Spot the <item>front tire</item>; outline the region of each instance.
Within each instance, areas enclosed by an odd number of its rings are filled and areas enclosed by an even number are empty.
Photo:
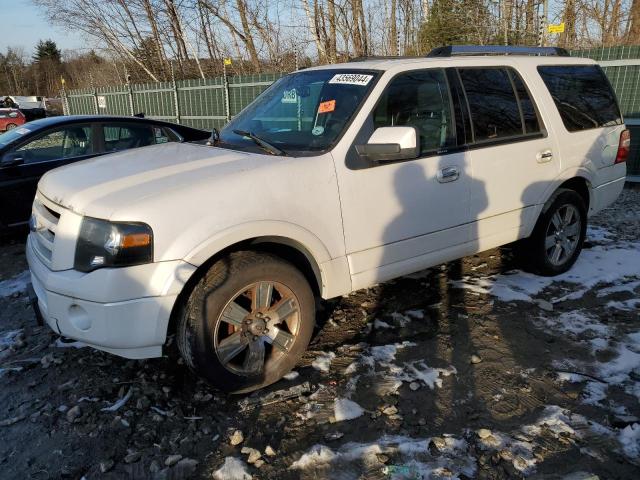
[[[15,124],[9,123],[11,124],[6,125],[6,131],[8,131],[13,129],[17,127],[17,125]]]
[[[577,259],[581,251],[586,234],[587,220],[587,208],[582,198],[577,192],[567,189],[559,189],[547,202],[542,211],[531,236],[522,244],[521,255],[524,257],[529,270],[542,276],[553,276],[561,274],[569,270]]]
[[[315,320],[315,302],[313,293],[303,274],[290,263],[272,254],[244,251],[234,253],[216,262],[196,285],[188,299],[178,326],[178,347],[186,363],[194,372],[222,390],[235,393],[249,392],[274,383],[293,368],[306,349],[313,331]]]

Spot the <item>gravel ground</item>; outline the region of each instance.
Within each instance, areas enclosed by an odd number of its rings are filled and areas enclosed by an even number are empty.
[[[266,390],[247,396],[226,396],[189,374],[170,344],[165,358],[144,361],[130,361],[58,339],[47,327],[37,327],[24,290],[27,276],[23,240],[9,240],[0,247],[0,479],[93,478],[337,479],[500,478],[640,479],[640,275],[640,191],[626,190],[613,206],[592,219],[584,252],[572,271],[552,281],[518,271],[507,249],[489,251],[321,304],[318,330],[306,355],[294,373]]]

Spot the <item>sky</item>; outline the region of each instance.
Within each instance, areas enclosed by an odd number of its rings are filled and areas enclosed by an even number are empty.
[[[60,50],[71,49],[77,49],[85,47],[86,43],[79,34],[67,31],[59,27],[52,26],[46,19],[42,11],[34,6],[30,0],[0,0],[0,18],[2,22],[2,35],[0,35],[0,51],[5,52],[8,46],[17,47],[23,47],[28,55],[32,54],[38,41],[50,39],[56,42]]]

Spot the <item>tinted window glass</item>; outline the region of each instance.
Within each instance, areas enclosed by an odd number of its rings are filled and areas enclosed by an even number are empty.
[[[72,126],[46,134],[18,148],[17,150],[24,153],[24,159],[25,163],[31,163],[77,157],[93,154],[93,149],[92,128],[89,126]]]
[[[569,131],[576,131],[618,124],[622,123],[615,96],[602,70],[597,65],[577,65],[573,66],[542,66],[538,69],[558,109],[565,126]]]
[[[8,131],[4,133],[0,134],[0,146],[4,146],[9,144],[32,132],[32,127],[33,129],[37,128],[34,122],[27,125],[14,129]]]
[[[455,133],[452,121],[451,106],[448,87],[444,72],[440,70],[422,70],[403,74],[394,78],[381,98],[373,114],[375,128],[387,126],[415,126],[419,132],[421,153],[437,150],[452,143]]]
[[[171,140],[168,133],[165,129],[158,127],[153,127],[154,135],[154,140],[156,144],[169,143]]]
[[[299,71],[286,76],[275,82],[221,130],[219,147],[264,152],[251,138],[239,132],[250,132],[267,142],[291,154],[321,151],[331,148],[347,127],[375,82],[378,75],[376,71],[335,69]]]
[[[540,125],[534,104],[520,76],[514,70],[509,70],[509,72],[513,81],[521,108],[524,121],[525,129],[525,134],[540,133]]]
[[[154,133],[149,126],[137,125],[109,125],[104,127],[105,146],[107,152],[114,152],[151,145],[155,143],[155,138]]]
[[[471,115],[475,141],[482,141],[491,140],[523,134],[524,132],[517,100],[513,87],[506,69],[496,68],[471,68],[458,70],[466,93]]]

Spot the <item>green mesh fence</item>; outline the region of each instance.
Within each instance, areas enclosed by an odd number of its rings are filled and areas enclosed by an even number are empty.
[[[207,129],[224,126],[228,118],[235,116],[272,83],[285,74],[276,73],[236,76],[228,77],[228,89],[225,89],[223,78],[185,80],[176,82],[175,87],[172,82],[165,82],[114,86],[91,89],[78,89],[66,93],[67,113],[75,115],[87,114],[120,115],[130,115],[144,112],[145,117],[181,123],[198,128]],[[228,90],[229,111],[227,112],[225,90]]]

